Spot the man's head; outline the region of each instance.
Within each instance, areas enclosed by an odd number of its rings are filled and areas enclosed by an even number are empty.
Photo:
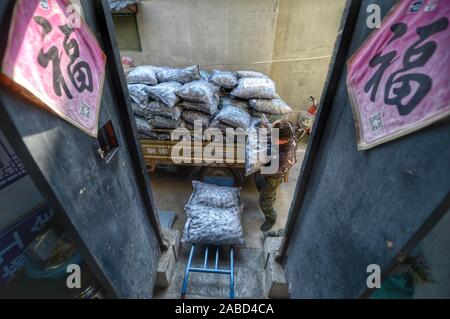
[[[277,141],[276,141],[278,145],[283,145],[289,143],[293,136],[293,130],[292,125],[289,121],[285,120],[281,120],[279,121],[278,121],[273,124],[273,128],[278,129],[279,131],[279,137]]]

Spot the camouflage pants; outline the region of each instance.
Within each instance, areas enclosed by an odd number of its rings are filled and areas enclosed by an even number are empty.
[[[273,207],[276,199],[276,193],[277,189],[284,179],[284,177],[280,177],[264,176],[259,173],[255,173],[255,183],[260,193],[259,199],[259,203],[262,210],[266,218],[275,221],[277,217],[277,213]]]

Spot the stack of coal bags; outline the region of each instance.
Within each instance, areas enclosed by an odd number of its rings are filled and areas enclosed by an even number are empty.
[[[207,128],[213,115],[217,113],[219,102],[219,88],[205,79],[201,79],[190,82],[184,84],[176,93],[181,100],[180,105],[182,109],[182,118],[186,123],[186,127],[190,129],[194,129],[194,123],[196,122],[202,126],[202,128]]]
[[[252,122],[252,118],[266,118],[271,122],[287,117],[293,110],[277,95],[274,81],[262,73],[253,71],[240,71],[234,72],[214,70],[208,79],[211,83],[220,87],[221,91],[219,105],[219,110],[211,120],[209,127],[214,127],[225,131],[227,127],[240,128],[247,132]]]
[[[181,118],[182,109],[177,105],[181,99],[174,93],[183,86],[182,82],[188,82],[193,80],[199,78],[198,67],[196,66],[177,70],[165,67],[149,66],[140,66],[133,69],[127,76],[128,89],[135,118],[138,130],[141,136],[154,139],[166,140],[170,139],[170,134],[167,130],[174,129],[183,125]]]
[[[237,71],[236,73],[239,80],[238,85],[231,93],[231,96],[248,100],[251,111],[251,115],[254,117],[261,118],[264,114],[270,122],[273,122],[280,119],[287,119],[292,110],[285,101],[280,98],[276,91],[276,86],[274,81],[262,73],[251,71]]]
[[[251,71],[241,71],[235,72],[215,70],[211,72],[200,70],[196,65],[183,68],[175,68],[152,66],[138,66],[127,75],[127,82],[138,129],[142,137],[164,140],[170,139],[170,130],[182,127],[193,130],[195,122],[203,128],[217,128],[225,132],[226,128],[238,128],[246,132],[249,127],[253,117],[261,117],[264,113],[271,122],[292,112],[291,108],[277,95],[274,82],[262,73]]]
[[[240,190],[239,188],[209,184],[198,181],[192,181],[194,191],[185,207],[187,218],[186,223],[184,227],[182,241],[187,244],[208,245],[224,245],[245,246],[243,230],[241,223],[241,213],[243,209],[243,205],[240,200]]]

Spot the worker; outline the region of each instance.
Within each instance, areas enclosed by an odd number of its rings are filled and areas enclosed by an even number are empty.
[[[278,152],[271,156],[271,161],[278,160],[279,162],[278,169],[276,173],[268,175],[263,174],[260,172],[255,173],[255,183],[260,193],[259,202],[261,208],[265,216],[265,221],[261,226],[261,231],[265,232],[270,230],[276,222],[277,217],[277,213],[274,208],[277,189],[283,181],[287,181],[287,175],[290,169],[296,163],[296,153],[298,138],[292,124],[286,120],[281,120],[273,123],[273,128],[279,129],[279,134],[278,139],[272,142],[278,144]]]

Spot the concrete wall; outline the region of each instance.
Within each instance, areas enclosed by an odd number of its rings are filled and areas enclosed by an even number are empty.
[[[271,76],[276,81],[279,94],[296,110],[305,109],[309,106],[308,97],[314,94],[318,99],[321,93],[345,0],[155,0],[142,0],[139,5],[138,26],[141,38],[142,52],[132,51],[122,51],[123,55],[132,56],[138,65],[145,64],[180,66],[197,64],[206,69],[216,68],[233,70],[246,69],[261,71]]]
[[[304,110],[310,105],[308,98],[313,95],[319,101],[328,68],[343,9],[345,4],[345,0],[280,0],[275,41],[271,76],[277,83],[278,94],[285,99],[294,110]]]

